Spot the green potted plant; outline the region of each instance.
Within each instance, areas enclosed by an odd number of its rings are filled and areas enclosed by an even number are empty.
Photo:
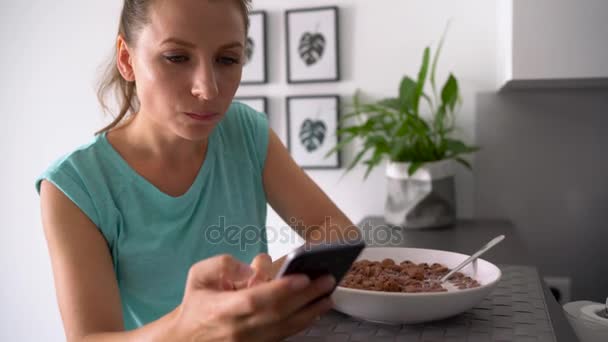
[[[362,147],[348,167],[346,173],[362,162],[367,168],[364,178],[385,159],[389,160],[386,171],[388,182],[388,189],[385,210],[385,220],[389,224],[406,228],[423,228],[447,225],[455,221],[454,163],[459,163],[470,169],[470,164],[462,157],[479,149],[453,137],[454,128],[454,115],[459,109],[461,102],[457,78],[451,73],[438,93],[435,78],[435,72],[444,39],[442,36],[431,65],[431,50],[428,46],[424,51],[421,65],[416,80],[406,75],[401,80],[397,97],[383,99],[376,102],[362,103],[359,90],[355,94],[351,112],[341,117],[341,127],[338,131],[340,142],[328,155],[342,149],[358,137],[362,142]],[[424,91],[428,78],[430,82],[431,96]],[[428,112],[421,110],[423,104],[427,104]]]

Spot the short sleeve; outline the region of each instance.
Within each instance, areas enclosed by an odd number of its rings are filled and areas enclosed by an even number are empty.
[[[268,118],[266,114],[259,112],[244,104],[240,103],[235,103],[239,117],[244,129],[248,147],[255,160],[254,161],[260,172],[263,170],[267,154],[269,138],[269,127]]]
[[[75,204],[82,210],[97,227],[101,226],[100,218],[92,199],[92,197],[81,178],[78,174],[73,166],[67,161],[63,161],[58,163],[51,167],[36,179],[35,186],[38,193],[40,193],[40,188],[42,180],[46,180],[54,185],[61,191]]]

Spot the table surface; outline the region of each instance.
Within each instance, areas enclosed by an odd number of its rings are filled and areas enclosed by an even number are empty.
[[[539,292],[543,292],[544,309],[548,314],[548,319],[557,342],[567,342],[578,341],[565,316],[562,307],[557,302],[539,276],[535,263],[530,257],[524,244],[518,235],[516,229],[510,222],[503,220],[461,220],[449,227],[420,230],[407,230],[387,225],[381,216],[365,217],[358,225],[368,246],[373,247],[409,247],[447,250],[470,255],[491,239],[502,234],[506,236],[505,240],[482,256],[482,258],[518,274],[525,274],[529,282],[534,283],[534,278],[539,285]],[[339,320],[349,324],[347,316],[333,312],[318,324],[322,325],[329,320]],[[306,334],[298,336],[298,340],[320,340],[316,337],[310,332],[323,327],[316,326]],[[352,337],[340,339],[340,334],[333,334],[333,337],[328,336],[330,341],[338,340],[353,341]],[[380,336],[375,335],[363,340],[376,341]],[[508,290],[511,285],[505,282],[503,290]],[[509,265],[520,265],[524,267],[513,267]],[[464,313],[463,317],[473,313]],[[492,296],[501,295],[493,292]],[[486,298],[490,300],[496,298]],[[483,307],[474,310],[483,309]]]

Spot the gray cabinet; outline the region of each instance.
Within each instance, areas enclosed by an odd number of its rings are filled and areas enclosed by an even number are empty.
[[[545,81],[557,80],[559,84],[581,84],[586,85],[605,84],[608,76],[608,0],[509,0],[500,2],[498,15],[499,25],[499,65],[502,65],[502,84],[513,82],[523,84],[528,80],[533,84],[541,84]]]

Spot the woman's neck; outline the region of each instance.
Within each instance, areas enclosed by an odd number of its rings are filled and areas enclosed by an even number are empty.
[[[195,163],[200,163],[200,158],[204,157],[207,148],[208,138],[201,141],[192,141],[182,138],[171,131],[146,118],[145,115],[135,114],[133,118],[123,126],[116,129],[117,140],[122,147],[128,149],[132,156],[150,161],[155,161],[162,164],[167,163],[170,165],[181,165]]]

